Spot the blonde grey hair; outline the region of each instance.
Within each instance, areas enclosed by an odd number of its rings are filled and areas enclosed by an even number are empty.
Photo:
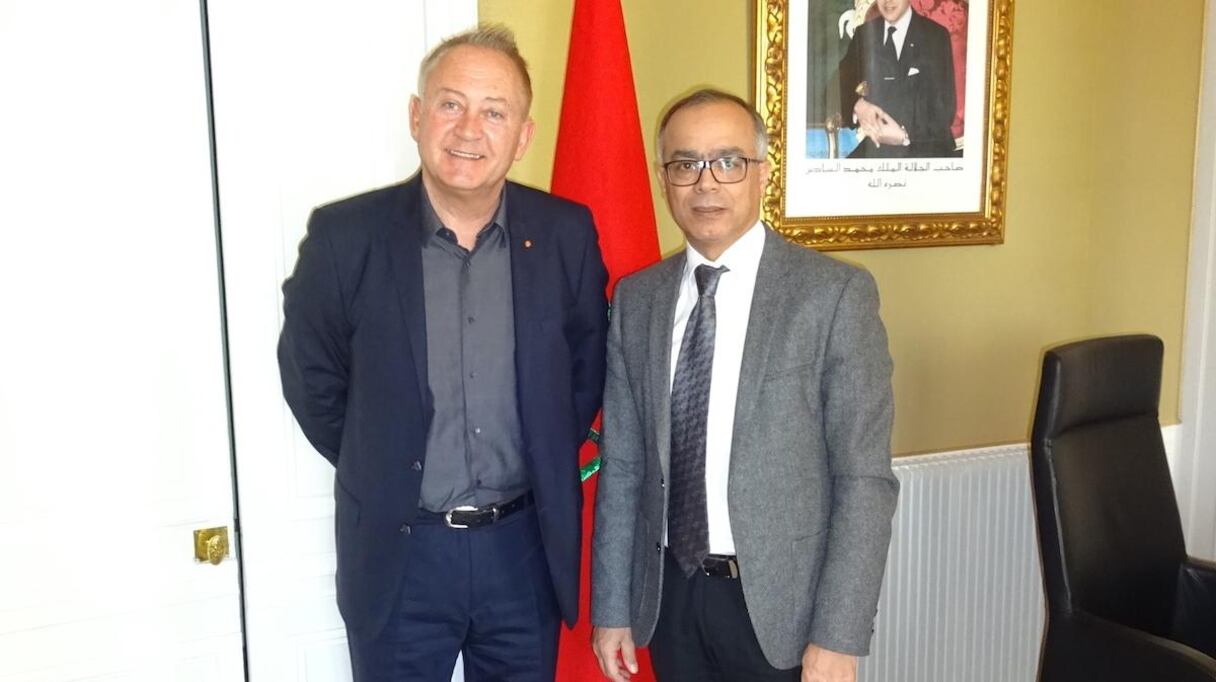
[[[757,159],[766,159],[768,145],[768,131],[763,119],[750,104],[736,95],[712,88],[703,88],[695,91],[671,104],[662,117],[656,134],[655,151],[659,163],[664,162],[662,136],[674,114],[683,109],[713,103],[733,103],[749,114],[754,127]]]
[[[492,50],[506,56],[515,66],[525,90],[527,103],[529,107],[532,99],[532,86],[527,64],[518,49],[513,32],[502,24],[484,24],[472,29],[449,37],[431,50],[422,60],[419,70],[417,87],[419,97],[424,96],[427,80],[430,74],[443,57],[454,48],[465,46],[477,47]]]

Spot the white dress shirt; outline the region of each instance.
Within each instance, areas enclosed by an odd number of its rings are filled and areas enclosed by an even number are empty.
[[[902,58],[902,51],[910,22],[912,13],[910,5],[904,13],[894,24],[884,21],[883,40],[885,44],[889,27],[893,26],[897,29],[891,37],[895,42],[895,45],[897,58]]]
[[[727,503],[728,480],[738,384],[755,282],[765,239],[763,223],[757,222],[715,261],[708,260],[690,245],[686,249],[686,261],[676,304],[672,337],[670,379],[673,384],[686,323],[699,297],[694,275],[695,268],[703,263],[714,267],[725,265],[729,270],[720,277],[715,295],[716,327],[708,409],[705,468],[709,551],[713,554],[734,555],[735,551]]]

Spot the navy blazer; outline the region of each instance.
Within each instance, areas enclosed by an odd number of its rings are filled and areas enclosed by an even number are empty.
[[[337,603],[349,629],[369,635],[380,632],[391,613],[409,549],[426,457],[427,436],[433,410],[428,381],[422,262],[421,180],[418,174],[406,182],[326,205],[313,211],[294,272],[283,285],[285,318],[278,353],[285,398],[308,439],[336,468]],[[606,275],[589,209],[512,182],[506,185],[514,308],[518,406],[527,468],[556,597],[564,620],[571,625],[577,620],[582,500],[577,453],[600,406],[605,375]]]
[[[857,30],[840,65],[842,119],[852,125],[854,106],[858,98],[856,88],[863,81],[867,82],[869,91],[868,100],[880,107],[903,126],[909,135],[911,146],[891,145],[875,146],[871,140],[865,139],[850,156],[854,158],[879,157],[942,157],[955,155],[955,142],[951,128],[956,110],[956,95],[952,46],[948,29],[910,9],[912,15],[899,59],[895,63],[884,48],[885,20],[880,16],[867,22]]]

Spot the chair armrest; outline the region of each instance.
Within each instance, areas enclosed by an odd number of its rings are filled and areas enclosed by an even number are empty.
[[[1076,682],[1101,679],[1105,682],[1142,682],[1146,680],[1169,680],[1173,682],[1216,682],[1216,660],[1180,643],[1136,630],[1081,611],[1069,615],[1053,614],[1050,619],[1041,665],[1040,682]]]
[[[1188,556],[1182,567],[1183,571],[1193,574],[1197,580],[1208,581],[1216,585],[1216,562],[1211,561]]]
[[[1188,557],[1180,568],[1172,632],[1174,638],[1210,656],[1216,656],[1216,563]]]

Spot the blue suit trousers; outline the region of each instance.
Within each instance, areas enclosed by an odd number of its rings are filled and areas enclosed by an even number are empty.
[[[491,525],[472,529],[452,529],[433,517],[415,522],[404,540],[410,543],[406,568],[392,616],[383,631],[370,638],[347,631],[355,682],[449,682],[458,653],[463,654],[465,682],[552,682],[555,674],[560,616],[540,536],[535,507],[529,507]]]

